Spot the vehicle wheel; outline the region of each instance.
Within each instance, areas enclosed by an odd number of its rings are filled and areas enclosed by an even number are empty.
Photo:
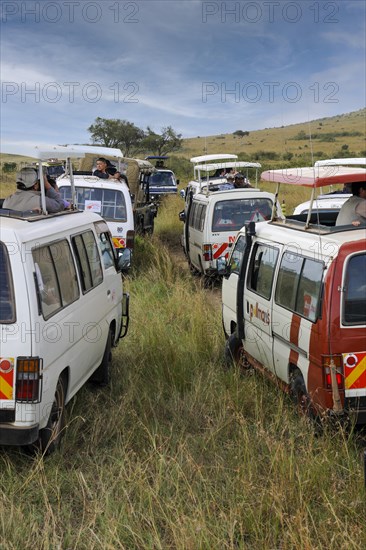
[[[112,334],[110,329],[109,331],[107,341],[102,361],[100,365],[91,377],[91,380],[101,386],[105,386],[109,384],[111,376],[111,366],[112,354],[111,350],[112,344]]]
[[[193,276],[200,276],[201,274],[191,262],[189,258],[188,259],[188,263],[190,272],[192,275]]]
[[[304,380],[301,371],[298,369],[294,369],[296,370],[292,373],[290,385],[292,399],[300,415],[307,417],[314,420],[314,412],[311,404],[311,400],[307,392]]]
[[[233,365],[239,366],[244,366],[243,347],[242,343],[237,336],[235,332],[228,337],[225,343],[224,360],[224,364],[225,368],[230,369]]]
[[[50,414],[47,424],[39,433],[39,438],[35,446],[39,450],[46,455],[53,453],[60,445],[61,439],[62,438],[65,425],[65,409],[66,387],[66,380],[64,376],[61,376],[58,380]]]
[[[150,225],[148,228],[149,229],[146,229],[145,233],[149,235],[153,235],[154,229],[154,217],[152,217]]]

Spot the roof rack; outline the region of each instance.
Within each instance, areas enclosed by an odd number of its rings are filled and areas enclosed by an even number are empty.
[[[107,156],[120,160],[124,157],[120,149],[87,145],[74,145],[62,146],[58,145],[41,143],[35,144],[31,142],[13,142],[3,141],[1,144],[1,153],[20,155],[33,158],[39,160],[39,175],[41,191],[41,206],[43,215],[48,215],[46,205],[46,198],[42,166],[42,162],[51,158],[61,160],[66,160],[66,171],[70,177],[72,201],[72,206],[75,211],[76,207],[76,196],[71,159],[80,158],[84,158],[86,154],[97,154],[103,156]]]
[[[316,162],[314,166],[308,167],[267,170],[261,174],[261,179],[277,184],[275,195],[277,201],[280,185],[281,183],[285,183],[298,186],[312,187],[312,190],[307,218],[305,225],[305,229],[309,228],[316,188],[337,184],[343,184],[366,181],[366,168],[357,167],[356,164],[366,164],[365,158],[353,159],[332,159]],[[275,214],[273,209],[271,221],[273,221]],[[342,164],[338,163],[342,160]]]

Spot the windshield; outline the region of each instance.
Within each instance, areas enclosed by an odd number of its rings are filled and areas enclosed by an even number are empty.
[[[272,210],[272,201],[267,198],[261,198],[259,199],[251,198],[240,199],[220,201],[216,203],[213,216],[212,232],[232,231],[230,232],[237,231],[243,227],[247,222],[254,221],[254,222],[268,220],[270,219]]]
[[[163,186],[176,186],[175,181],[172,173],[166,172],[156,172],[150,176],[149,185],[158,187]]]
[[[15,305],[11,272],[8,252],[4,244],[0,242],[0,323],[15,323]]]
[[[78,209],[92,211],[100,214],[105,220],[117,220],[121,222],[127,222],[127,215],[125,198],[122,192],[117,190],[93,188],[86,188],[76,186],[77,202]],[[61,186],[59,190],[62,198],[68,201],[71,201],[71,186]]]

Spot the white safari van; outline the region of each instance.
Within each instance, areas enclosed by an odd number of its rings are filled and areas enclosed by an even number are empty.
[[[223,257],[227,257],[239,230],[246,222],[268,220],[270,219],[274,202],[274,195],[257,189],[227,189],[221,190],[219,186],[218,191],[200,192],[194,195],[188,202],[187,211],[180,214],[180,219],[184,221],[183,242],[184,250],[191,268],[205,276],[211,277],[217,275],[217,259]],[[279,205],[277,215],[282,215]]]
[[[217,259],[226,258],[239,230],[246,222],[253,221],[270,220],[275,199],[274,194],[264,192],[256,188],[233,188],[233,184],[228,184],[227,177],[219,174],[229,171],[238,171],[245,172],[249,184],[249,169],[255,169],[255,185],[258,179],[257,171],[261,164],[238,161],[236,155],[221,155],[225,158],[234,157],[228,161],[213,162],[213,155],[192,158],[195,163],[194,170],[196,179],[188,185],[185,210],[181,212],[179,216],[184,225],[182,240],[182,245],[192,271],[210,278],[218,275],[217,268]],[[282,216],[280,207],[277,203],[276,214]],[[209,161],[205,164],[200,164],[204,159]]]
[[[118,261],[107,224],[97,213],[77,211],[65,211],[55,214],[36,214],[0,209],[0,320],[1,342],[0,367],[0,445],[35,445],[48,454],[59,445],[65,422],[65,405],[90,378],[102,384],[107,384],[110,374],[111,349],[126,334],[128,325],[128,295],[123,293],[121,270],[125,268],[123,256]],[[34,151],[34,155],[42,156],[41,151]],[[30,152],[20,152],[30,157]]]
[[[111,232],[114,245],[119,256],[126,248],[133,252],[135,235],[134,216],[130,192],[129,188],[124,177],[119,180],[109,179],[101,179],[92,175],[96,160],[101,156],[116,163],[117,169],[122,172],[123,161],[123,153],[118,149],[95,146],[68,146],[69,150],[80,158],[80,170],[72,172],[69,168],[56,180],[63,200],[75,203],[76,209],[92,211],[101,215],[106,221]],[[73,182],[75,190],[75,197],[74,201],[71,192]]]
[[[366,226],[334,226],[337,213],[319,212],[313,214],[288,216],[285,221],[273,219],[269,222],[253,223],[240,230],[223,273],[222,300],[223,326],[227,338],[226,354],[266,373],[292,395],[300,410],[314,417],[325,413],[350,414],[358,424],[366,422]],[[263,179],[274,182],[281,182],[318,187],[326,185],[366,181],[366,169],[338,167],[331,176],[324,167],[267,171],[261,175]]]

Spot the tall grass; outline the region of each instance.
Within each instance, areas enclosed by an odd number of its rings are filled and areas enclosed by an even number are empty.
[[[171,217],[177,205],[173,198],[160,209],[154,237],[138,241],[134,271],[125,283],[131,297],[131,329],[114,353],[112,382],[109,388],[98,390],[92,386],[85,387],[68,406],[68,425],[62,449],[46,460],[39,456],[31,458],[16,449],[2,448],[0,458],[0,549],[10,549],[151,549],[289,549],[362,549],[366,540],[365,509],[361,450],[356,434],[329,430],[321,437],[316,437],[311,426],[297,416],[286,396],[259,375],[221,368],[224,342],[216,291],[204,289],[177,260],[180,227]]]

